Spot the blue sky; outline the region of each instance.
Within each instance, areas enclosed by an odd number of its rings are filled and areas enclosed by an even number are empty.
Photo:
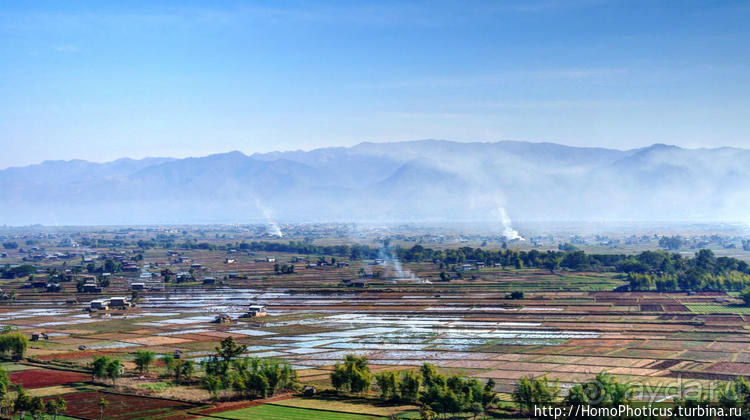
[[[133,2],[0,2],[0,168],[54,159],[81,158],[100,162],[126,156],[191,156],[238,149],[246,153],[350,145],[365,141],[392,141],[433,138],[467,141],[528,140],[625,149],[660,142],[693,147],[750,146],[750,1],[616,1],[598,0],[454,1],[221,2],[217,1]]]

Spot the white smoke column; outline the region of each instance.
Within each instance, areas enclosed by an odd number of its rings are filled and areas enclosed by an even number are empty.
[[[505,209],[504,205],[503,194],[499,191],[489,192],[470,193],[468,197],[469,208],[473,212],[481,214],[483,222],[490,218],[493,225],[498,221],[501,222],[500,231],[506,240],[525,240],[512,226],[512,222]]]
[[[514,239],[522,240],[526,240],[520,236],[518,232],[512,228],[512,223],[510,218],[507,214],[504,207],[498,207],[497,212],[501,221],[503,229],[503,236],[508,240],[516,240]]]
[[[421,282],[422,280],[409,270],[408,269],[404,269],[398,258],[391,248],[384,246],[380,248],[379,253],[387,268],[390,267],[390,271],[395,273],[396,280],[408,280]]]
[[[255,202],[256,207],[260,210],[263,216],[267,222],[267,233],[270,235],[276,236],[283,239],[283,234],[277,222],[272,221],[272,210],[262,205],[260,201],[256,197]]]
[[[269,234],[271,234],[280,238],[283,238],[283,234],[277,222],[269,222],[269,224],[268,228]]]

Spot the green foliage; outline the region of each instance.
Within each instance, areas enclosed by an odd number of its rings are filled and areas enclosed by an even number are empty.
[[[400,399],[404,401],[413,403],[417,402],[422,379],[420,375],[412,371],[406,371],[402,373],[398,383],[398,390]]]
[[[164,354],[160,357],[165,366],[165,375],[168,376],[172,376],[173,373],[175,368],[175,364],[176,360],[172,354]]]
[[[295,266],[292,264],[281,264],[277,263],[275,264],[274,265],[274,270],[275,274],[279,275],[280,274],[293,274],[295,271]]]
[[[659,242],[659,246],[665,249],[672,251],[677,250],[681,247],[683,243],[683,239],[679,236],[665,237],[667,236],[660,238]]]
[[[98,403],[98,405],[100,409],[100,419],[103,419],[104,417],[104,412],[105,408],[109,406],[109,401],[102,397],[101,397]]]
[[[113,359],[107,364],[106,369],[107,377],[112,380],[113,385],[116,380],[122,375],[123,371],[123,365],[120,359]]]
[[[195,367],[193,361],[186,359],[179,359],[174,361],[173,371],[175,383],[179,385],[185,382],[190,381],[195,371]]]
[[[494,390],[495,384],[491,379],[483,386],[476,378],[465,378],[455,375],[446,377],[438,372],[437,368],[433,365],[426,363],[420,367],[419,372],[413,371],[405,371],[400,374],[392,371],[379,373],[375,377],[380,393],[381,399],[419,404],[421,419],[431,419],[439,415],[463,413],[471,413],[476,417],[498,402],[498,397]],[[343,364],[338,364],[338,369],[331,375],[338,389],[345,389],[346,368],[347,362],[351,367],[357,364],[354,356],[347,356]]]
[[[216,347],[217,353],[202,363],[205,374],[203,382],[203,387],[210,392],[214,399],[218,399],[221,390],[232,389],[239,394],[249,398],[264,398],[283,390],[298,389],[297,374],[288,363],[273,360],[256,358],[237,358],[247,347],[238,345],[232,340],[225,339],[220,347]]]
[[[205,389],[209,392],[214,400],[218,400],[220,390],[224,388],[222,381],[217,376],[213,375],[206,375],[204,379],[203,385]]]
[[[380,397],[384,400],[394,400],[399,398],[399,376],[394,371],[385,371],[375,375],[376,384],[380,390]]]
[[[112,379],[113,385],[123,372],[123,365],[120,359],[115,358],[111,358],[107,356],[95,356],[91,365],[93,377]]]
[[[521,378],[515,385],[512,395],[513,400],[517,403],[522,411],[525,410],[529,413],[533,413],[533,407],[536,405],[550,405],[558,400],[559,390],[557,383],[551,384],[546,376],[536,378],[528,377]]]
[[[12,279],[16,278],[25,277],[36,273],[36,269],[33,265],[27,264],[23,264],[18,266],[5,268],[1,270],[2,278],[8,279]]]
[[[229,336],[221,341],[220,346],[215,348],[218,356],[223,360],[227,362],[230,362],[241,355],[247,351],[247,346],[236,343],[233,337]]]
[[[52,416],[53,420],[59,415],[67,410],[67,403],[65,399],[61,398],[55,399],[49,399],[45,405],[45,413]]]
[[[137,369],[141,375],[145,375],[149,373],[150,366],[156,358],[156,353],[151,351],[143,350],[139,350],[136,355],[134,360]]]
[[[508,299],[515,300],[519,300],[524,298],[524,292],[522,291],[514,291],[509,294],[506,294],[505,298]]]
[[[7,396],[10,385],[11,387],[11,382],[8,375],[6,370],[0,367],[0,400],[3,400]]]
[[[369,369],[369,362],[366,356],[359,357],[351,354],[345,356],[343,363],[335,363],[334,370],[331,374],[331,380],[334,387],[338,392],[344,392],[361,393],[365,392],[369,389],[372,382],[372,375]]]
[[[614,377],[604,372],[600,372],[593,381],[576,385],[570,389],[568,394],[565,399],[565,405],[586,405],[598,407],[612,407],[630,404],[633,395],[633,391],[629,384],[618,382]]]
[[[107,373],[107,367],[110,362],[110,358],[107,356],[95,356],[91,366],[92,368],[92,372],[93,376],[101,378],[106,377]]]
[[[742,298],[746,305],[750,305],[750,286],[748,286],[741,292],[740,297]]]
[[[465,378],[455,375],[448,377],[439,374],[434,366],[426,363],[420,368],[423,376],[423,389],[420,393],[418,402],[423,407],[422,414],[432,412],[439,414],[470,412],[475,416],[486,411],[491,406],[497,402],[497,396],[494,390],[494,383],[483,386],[476,378]]]
[[[29,339],[23,334],[17,331],[3,330],[2,334],[0,334],[0,354],[7,357],[7,353],[10,353],[10,357],[14,360],[19,360],[23,359],[29,344]]]
[[[119,272],[121,268],[121,264],[111,259],[106,259],[102,267],[102,272],[110,273],[113,274]]]
[[[17,385],[16,398],[13,404],[13,410],[17,413],[21,413],[23,418],[23,414],[28,413],[32,414],[32,418],[36,418],[41,413],[44,407],[42,399],[36,396],[30,396],[21,385]]]

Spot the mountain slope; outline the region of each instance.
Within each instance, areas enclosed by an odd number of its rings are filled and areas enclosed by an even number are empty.
[[[555,144],[506,141],[491,143],[460,143],[438,139],[389,143],[362,143],[357,146],[246,155],[237,151],[187,159],[155,158],[96,163],[79,160],[44,162],[38,165],[0,170],[0,222],[7,224],[94,224],[256,222],[267,220],[294,221],[354,221],[497,220],[504,209],[512,218],[532,220],[745,220],[750,199],[750,150],[732,148],[688,149],[658,144],[645,148],[624,151],[600,148],[581,148]]]

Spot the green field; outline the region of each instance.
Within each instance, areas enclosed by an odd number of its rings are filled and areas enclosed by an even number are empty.
[[[716,313],[739,314],[750,314],[750,307],[719,305],[721,304],[684,304],[691,312],[700,313]]]
[[[345,413],[331,411],[315,410],[288,407],[268,404],[258,406],[220,413],[211,415],[215,417],[228,419],[247,420],[253,419],[262,420],[355,420],[386,419],[386,417]]]

